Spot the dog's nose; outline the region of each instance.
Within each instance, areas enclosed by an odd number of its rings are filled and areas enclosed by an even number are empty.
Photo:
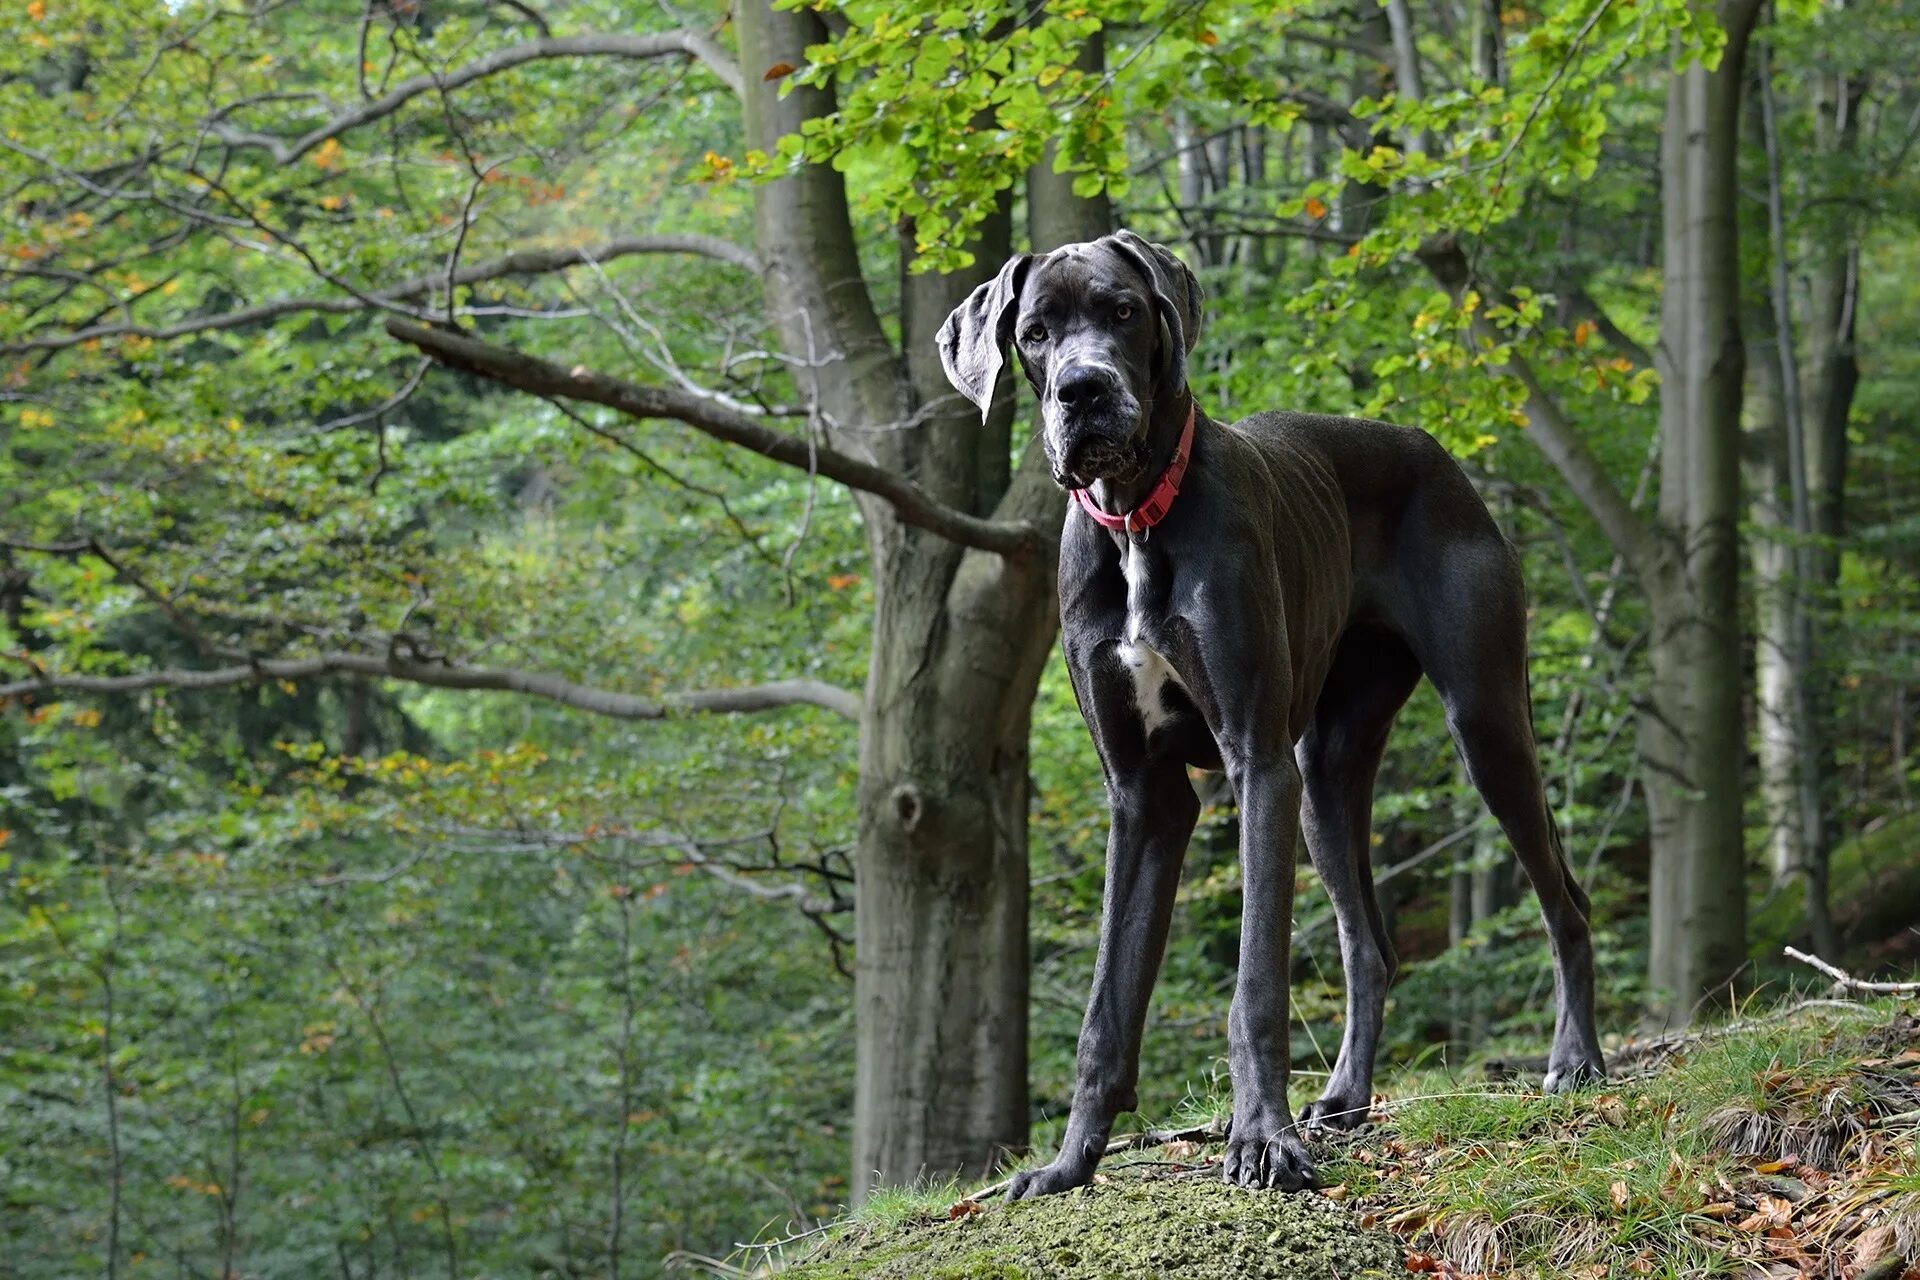
[[[1111,379],[1104,371],[1092,366],[1072,366],[1062,370],[1055,383],[1055,397],[1064,408],[1088,409],[1108,396],[1112,389]]]

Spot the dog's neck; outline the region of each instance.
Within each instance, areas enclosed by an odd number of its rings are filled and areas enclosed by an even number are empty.
[[[1190,411],[1196,411],[1191,390],[1184,383],[1173,396],[1155,396],[1147,433],[1147,466],[1138,476],[1124,483],[1096,479],[1089,492],[1101,510],[1117,517],[1136,510],[1154,489],[1169,466],[1182,434]]]

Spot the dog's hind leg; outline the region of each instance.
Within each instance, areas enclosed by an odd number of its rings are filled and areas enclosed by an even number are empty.
[[[1595,1027],[1593,959],[1589,899],[1573,875],[1545,796],[1533,730],[1528,682],[1525,601],[1515,554],[1503,541],[1490,540],[1482,545],[1449,549],[1444,565],[1435,565],[1433,584],[1446,606],[1444,619],[1424,629],[1422,661],[1440,696],[1449,727],[1472,780],[1509,839],[1538,897],[1553,955],[1556,1004],[1555,1029],[1544,1083],[1548,1092],[1563,1092],[1606,1075]]]
[[[1346,990],[1346,1017],[1339,1053],[1321,1098],[1302,1109],[1302,1124],[1349,1130],[1364,1121],[1370,1104],[1374,1060],[1382,1029],[1385,999],[1398,963],[1378,907],[1371,875],[1370,820],[1375,778],[1392,721],[1421,676],[1420,667],[1404,643],[1383,629],[1359,627],[1343,637],[1317,703],[1313,721],[1295,749],[1304,784],[1302,827],[1310,856],[1334,905]]]

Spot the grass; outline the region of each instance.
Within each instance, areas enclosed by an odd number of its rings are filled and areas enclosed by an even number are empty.
[[[1920,1252],[1920,1018],[1914,1002],[1881,1001],[1765,1015],[1676,1044],[1628,1046],[1615,1081],[1578,1095],[1551,1097],[1469,1066],[1394,1073],[1384,1079],[1374,1122],[1355,1134],[1315,1139],[1321,1202],[1345,1210],[1341,1248],[1372,1248],[1389,1237],[1409,1270],[1456,1276],[1687,1277],[1721,1275],[1896,1278]],[[1108,1156],[1102,1185],[1054,1199],[1055,1209],[965,1205],[968,1189],[952,1182],[881,1192],[829,1232],[800,1277],[980,1276],[1016,1280],[1058,1275],[1157,1274],[1142,1260],[1181,1230],[1195,1259],[1215,1248],[1233,1253],[1223,1274],[1266,1274],[1267,1257],[1325,1219],[1271,1216],[1290,1198],[1221,1188],[1208,1170],[1220,1146],[1190,1143]],[[1167,1127],[1189,1129],[1224,1114],[1229,1102],[1217,1085],[1186,1099]],[[1173,1274],[1200,1275],[1191,1259]],[[1135,1221],[1147,1234],[1129,1242]]]
[[[964,1193],[958,1181],[950,1179],[945,1181],[921,1180],[907,1186],[877,1190],[847,1216],[846,1222],[851,1226],[869,1232],[885,1232],[918,1220],[946,1214],[950,1207],[963,1198]]]
[[[1426,1073],[1396,1079],[1381,1130],[1344,1145],[1321,1166],[1336,1195],[1422,1251],[1465,1273],[1692,1276],[1730,1273],[1755,1262],[1823,1252],[1904,1209],[1896,1183],[1912,1163],[1914,1114],[1890,1131],[1882,1122],[1920,1108],[1920,1030],[1884,1005],[1813,1011],[1732,1034],[1704,1037],[1645,1072],[1579,1095],[1551,1098],[1516,1086],[1476,1085],[1458,1074]],[[1861,1188],[1889,1194],[1848,1214],[1831,1212]],[[1868,1029],[1887,1027],[1907,1045],[1889,1056]],[[1796,1226],[1825,1233],[1817,1241]],[[1912,1064],[1893,1060],[1913,1051]]]

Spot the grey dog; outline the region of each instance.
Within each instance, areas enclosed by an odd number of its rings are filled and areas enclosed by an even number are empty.
[[[1288,972],[1296,833],[1304,842],[1335,907],[1347,993],[1343,1042],[1323,1095],[1303,1110],[1301,1124],[1349,1128],[1366,1117],[1387,991],[1397,966],[1372,885],[1369,826],[1375,778],[1391,722],[1423,674],[1434,683],[1469,774],[1514,848],[1538,895],[1553,953],[1557,1014],[1544,1085],[1558,1092],[1605,1075],[1595,1029],[1588,899],[1571,873],[1543,791],[1530,713],[1524,588],[1517,555],[1454,460],[1426,432],[1370,421],[1280,412],[1220,425],[1196,408],[1185,370],[1202,322],[1202,289],[1169,250],[1127,232],[1012,260],[950,315],[937,338],[952,383],[986,413],[1010,344],[1042,405],[1043,444],[1056,481],[1074,493],[1061,538],[1059,582],[1063,646],[1077,700],[1101,759],[1112,814],[1097,962],[1078,1048],[1076,1086],[1062,1146],[1052,1162],[1013,1180],[1010,1199],[1053,1193],[1090,1182],[1117,1115],[1137,1106],[1138,1059],[1150,992],[1162,958],[1182,863],[1200,808],[1186,769],[1224,770],[1238,800],[1244,904],[1228,1042],[1233,1101],[1223,1176],[1240,1186],[1300,1189],[1314,1177],[1289,1102]]]

